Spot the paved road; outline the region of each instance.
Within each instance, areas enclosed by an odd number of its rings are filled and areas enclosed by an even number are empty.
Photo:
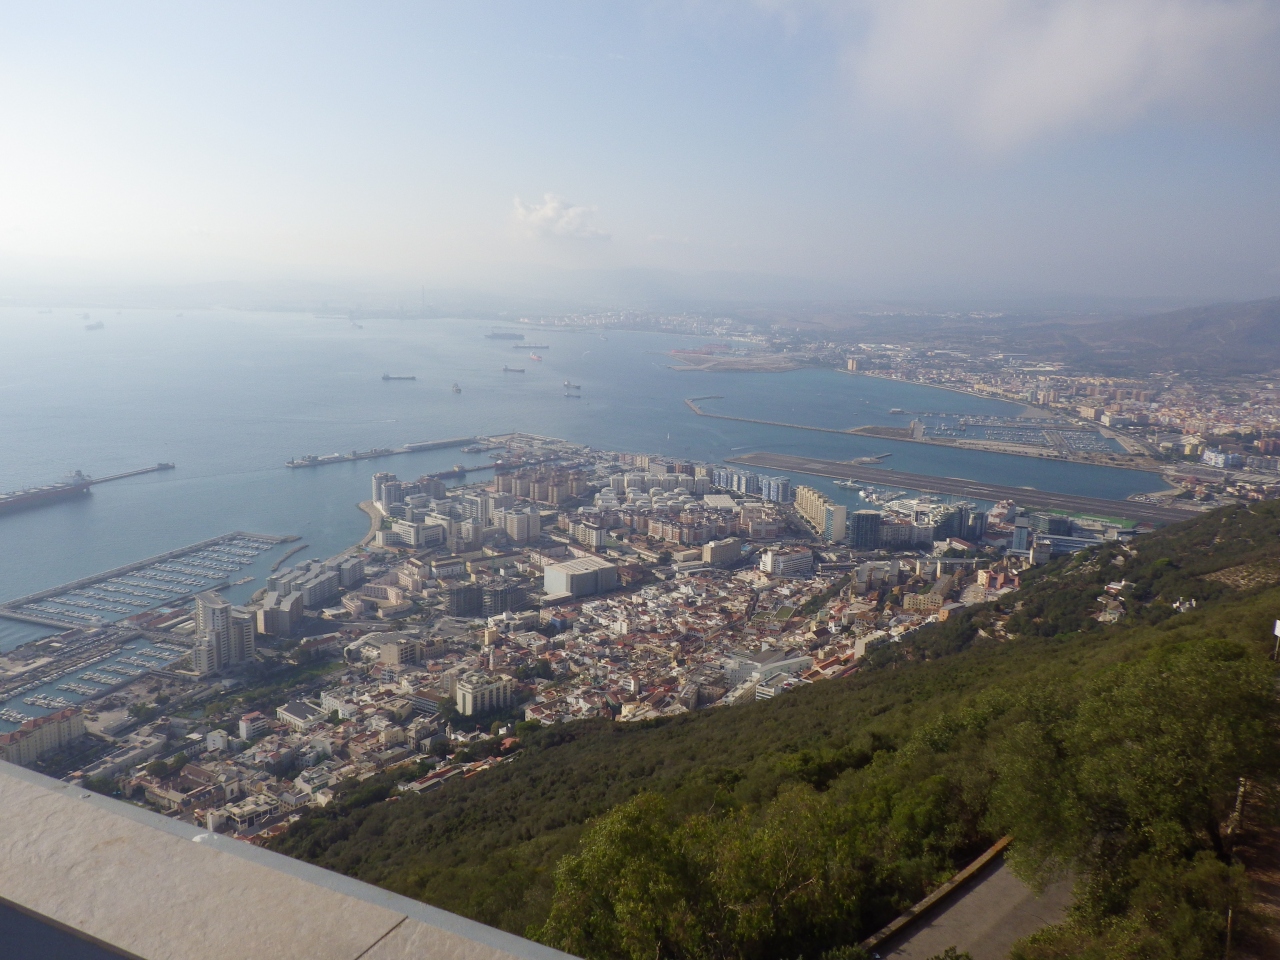
[[[930,493],[953,495],[988,501],[1013,500],[1021,504],[1108,517],[1117,517],[1157,524],[1165,524],[1195,518],[1195,513],[1143,502],[1109,500],[1043,491],[1025,487],[1010,487],[961,479],[912,474],[884,468],[772,453],[754,453],[727,459],[727,462],[784,471],[851,480]]]
[[[1014,942],[1044,927],[1063,920],[1070,901],[1070,884],[1066,880],[1052,885],[1038,897],[1013,874],[1000,855],[983,869],[965,889],[935,908],[931,914],[879,948],[878,953],[886,960],[926,960],[954,945],[958,951],[970,953],[975,960],[1006,960]]]

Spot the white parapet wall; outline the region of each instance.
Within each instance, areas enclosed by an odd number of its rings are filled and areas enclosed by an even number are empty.
[[[570,960],[569,955],[364,883],[222,836],[213,834],[0,761],[0,900],[48,925],[144,960],[225,960],[229,957],[260,957],[285,960]]]

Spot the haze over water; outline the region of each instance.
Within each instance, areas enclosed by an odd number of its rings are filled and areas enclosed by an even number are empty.
[[[235,311],[88,311],[105,329],[86,332],[80,310],[0,310],[0,336],[8,346],[0,361],[0,490],[58,480],[76,468],[98,477],[170,460],[178,469],[100,485],[86,498],[0,517],[0,599],[9,599],[234,530],[300,536],[311,546],[298,558],[331,555],[361,539],[368,521],[355,505],[368,497],[370,475],[381,469],[410,477],[488,458],[451,449],[294,471],[283,467],[288,458],[459,436],[526,431],[610,449],[668,454],[713,462],[756,449],[842,459],[891,452],[887,465],[900,470],[1114,498],[1163,487],[1153,474],[695,417],[682,402],[686,396],[720,395],[704,406],[713,412],[826,426],[904,422],[889,409],[1017,415],[1019,405],[815,368],[779,373],[692,373],[671,371],[665,351],[706,342],[705,338],[617,332],[526,331],[525,345],[483,337],[493,326],[468,320],[365,320],[360,328],[345,319]],[[0,650],[41,633],[0,619]],[[861,498],[824,480],[796,476],[855,506]],[[564,398],[565,379],[582,386],[582,400]],[[230,593],[238,601],[262,585],[260,578]],[[541,362],[530,359],[530,344],[549,344]],[[383,373],[417,376],[415,381],[383,382]],[[525,374],[502,373],[503,365],[525,368]]]

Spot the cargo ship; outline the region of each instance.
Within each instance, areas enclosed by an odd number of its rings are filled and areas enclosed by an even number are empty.
[[[505,332],[499,331],[495,331],[485,335],[485,338],[499,340],[525,340],[524,334],[520,333]]]
[[[513,347],[513,349],[522,349],[527,348],[535,350],[538,349],[550,349],[550,345],[542,344],[521,344]]]
[[[412,375],[404,376],[397,376],[384,373],[382,377],[382,381],[415,381],[417,377]]]
[[[63,482],[6,493],[0,493],[0,514],[38,506],[49,503],[89,494],[92,481],[77,470],[71,478]]]
[[[504,365],[503,370],[504,373],[525,373],[525,368],[514,368]]]
[[[529,358],[535,361],[541,362],[543,358],[535,353],[530,353]]]

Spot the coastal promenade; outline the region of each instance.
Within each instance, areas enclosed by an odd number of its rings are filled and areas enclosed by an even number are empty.
[[[915,474],[845,462],[761,452],[728,458],[726,462],[756,467],[848,480],[933,494],[950,495],[995,502],[1009,499],[1028,506],[1163,525],[1193,518],[1194,512],[1139,501],[1102,499],[1037,490],[1029,487],[1012,487],[956,478],[946,478]]]

